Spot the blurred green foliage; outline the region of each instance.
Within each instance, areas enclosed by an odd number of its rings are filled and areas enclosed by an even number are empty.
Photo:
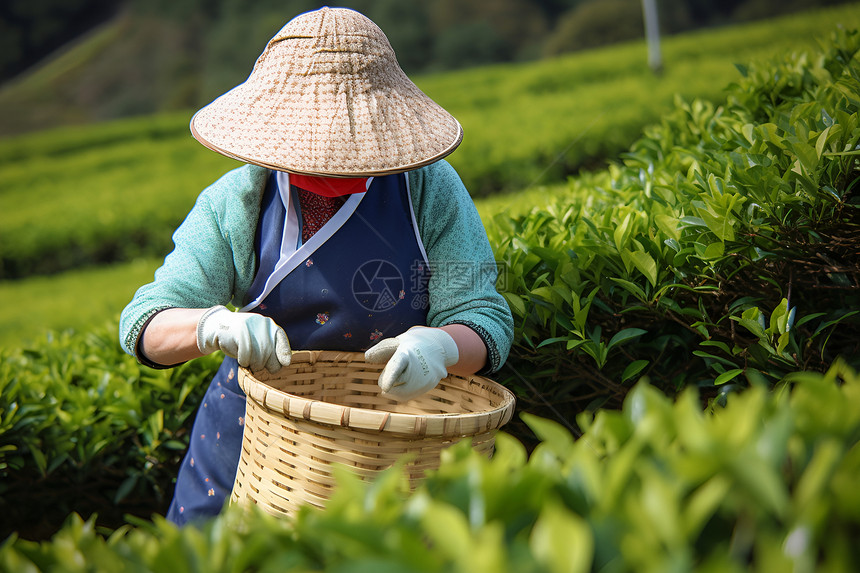
[[[643,36],[640,0],[497,0],[491,3],[473,0],[347,0],[339,5],[363,11],[386,31],[405,68],[412,73],[536,57],[544,52],[556,53],[599,46]],[[6,0],[0,8],[0,81],[12,77],[59,47],[121,11],[181,24],[189,40],[183,51],[196,45],[214,56],[230,56],[218,66],[229,70],[237,61],[234,54],[243,54],[241,71],[278,27],[293,16],[325,4],[314,0],[257,0],[252,3],[235,0],[173,0],[134,0],[121,4],[100,0],[43,0],[35,4],[21,0]],[[659,7],[664,34],[776,15],[841,3],[840,0],[695,0],[660,0]]]
[[[171,233],[193,205],[196,195],[222,172],[239,164],[199,146],[188,133],[185,116],[164,116],[111,123],[85,130],[68,129],[35,134],[0,143],[0,278],[7,279],[133,259],[142,256],[164,256],[172,248]]]
[[[151,281],[155,271],[163,263],[163,258],[153,257],[136,259],[126,263],[79,268],[58,274],[32,277],[24,280],[0,281],[0,300],[4,301],[3,311],[0,317],[0,348],[17,348],[41,343],[51,333],[71,331],[80,332],[115,319],[140,286]]]
[[[529,456],[519,441],[500,433],[492,460],[481,456],[463,442],[444,451],[441,464],[415,492],[409,492],[404,476],[396,466],[369,485],[343,470],[327,509],[304,508],[291,518],[275,518],[256,509],[231,506],[220,516],[202,526],[178,528],[160,518],[101,533],[93,517],[86,521],[74,514],[50,541],[37,542],[11,537],[0,548],[0,566],[3,570],[98,571],[456,571],[615,572],[718,571],[852,571],[860,564],[856,535],[860,522],[860,501],[855,484],[860,465],[860,377],[840,363],[825,374],[793,375],[776,394],[758,386],[731,397],[726,405],[703,413],[696,391],[690,388],[673,401],[643,381],[634,387],[620,410],[580,416],[583,435],[577,439],[556,423],[530,415],[524,416],[540,443]]]

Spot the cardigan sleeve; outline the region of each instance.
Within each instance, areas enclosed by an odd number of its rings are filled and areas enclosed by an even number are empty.
[[[145,362],[138,350],[139,339],[146,324],[156,313],[168,308],[206,308],[220,304],[239,304],[251,282],[256,264],[253,246],[261,196],[269,170],[247,165],[229,172],[201,193],[192,209],[173,235],[174,248],[156,272],[153,281],[139,288],[120,316],[119,335],[121,344],[126,352]]]
[[[420,234],[430,265],[428,326],[439,326],[458,323],[471,327],[482,339],[488,350],[488,363],[484,373],[496,372],[508,357],[513,337],[513,319],[509,306],[496,289],[498,270],[483,224],[471,198],[456,171],[443,159],[428,166],[409,173],[410,191]]]

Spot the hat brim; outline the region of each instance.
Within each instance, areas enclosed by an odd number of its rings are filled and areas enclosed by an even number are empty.
[[[367,18],[351,10],[324,8],[293,19],[270,41],[247,80],[221,96],[195,114],[191,121],[192,135],[205,146],[228,157],[278,170],[309,175],[343,177],[381,175],[407,171],[435,162],[454,151],[463,139],[462,127],[456,119],[417,87],[400,68],[393,51],[381,30]]]
[[[392,154],[378,153],[379,157],[389,157],[388,161],[368,161],[355,158],[342,157],[335,163],[323,157],[314,157],[306,145],[285,140],[273,147],[270,137],[255,137],[253,129],[242,129],[242,135],[238,137],[235,130],[229,138],[219,137],[206,127],[219,120],[211,115],[212,109],[203,108],[192,116],[190,130],[194,138],[204,146],[218,153],[236,160],[275,170],[314,176],[343,177],[358,177],[379,176],[410,171],[433,163],[452,153],[463,140],[463,129],[459,122],[449,115],[453,134],[447,141],[441,141],[431,150],[425,149],[423,153],[410,155],[407,161],[390,161]],[[292,152],[282,152],[292,142]]]

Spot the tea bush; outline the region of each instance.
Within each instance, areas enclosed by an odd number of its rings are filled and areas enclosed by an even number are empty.
[[[444,451],[441,466],[411,495],[399,468],[392,468],[370,485],[343,471],[326,511],[304,508],[290,519],[277,519],[253,508],[245,512],[234,506],[203,526],[179,529],[159,517],[101,535],[93,522],[74,515],[52,540],[40,543],[11,537],[0,547],[0,569],[67,571],[482,571],[613,572],[718,571],[852,571],[860,565],[856,536],[860,523],[860,498],[855,484],[860,462],[860,377],[840,362],[825,374],[801,373],[790,376],[776,393],[757,385],[729,397],[726,405],[703,413],[696,390],[688,387],[675,401],[642,381],[626,396],[622,409],[579,416],[584,433],[578,440],[553,421],[526,415],[526,421],[541,440],[530,456],[516,439],[500,433],[494,458],[484,458],[462,443]]]
[[[172,480],[187,446],[190,418],[218,365],[217,357],[207,357],[172,370],[158,371],[143,367],[119,348],[115,323],[82,335],[60,334],[42,344],[14,350],[0,349],[0,511],[3,515],[0,537],[16,531],[29,535],[49,533],[71,512],[101,512],[104,524],[120,525],[125,512],[149,515],[152,511],[165,510],[172,494]]]
[[[724,105],[681,100],[659,125],[648,128],[642,138],[607,171],[572,180],[566,193],[548,206],[517,216],[497,214],[487,231],[507,274],[505,295],[514,313],[517,330],[507,380],[527,402],[550,404],[563,414],[602,405],[618,407],[631,383],[644,374],[668,394],[690,385],[700,386],[707,398],[758,379],[773,384],[795,369],[823,371],[839,355],[856,366],[860,360],[860,259],[857,255],[860,242],[860,95],[860,33],[841,29],[818,52],[796,53],[779,60],[743,68],[743,78],[730,88]]]

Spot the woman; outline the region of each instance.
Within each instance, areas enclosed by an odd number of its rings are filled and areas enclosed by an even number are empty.
[[[387,363],[378,380],[381,392],[404,401],[433,388],[446,374],[491,373],[507,358],[512,336],[512,317],[504,300],[495,290],[496,268],[484,228],[457,173],[442,159],[458,146],[463,136],[459,123],[418,89],[403,73],[383,32],[367,18],[352,10],[324,8],[295,17],[271,39],[247,80],[199,111],[190,122],[193,135],[205,146],[245,163],[205,189],[174,237],[175,248],[150,283],[140,288],[122,314],[119,335],[125,350],[153,368],[167,368],[220,349],[227,356],[208,389],[195,420],[189,450],[181,466],[168,518],[178,524],[217,514],[231,490],[240,454],[245,398],[235,379],[237,366],[274,371],[289,364],[291,348],[365,351],[368,362]]]

